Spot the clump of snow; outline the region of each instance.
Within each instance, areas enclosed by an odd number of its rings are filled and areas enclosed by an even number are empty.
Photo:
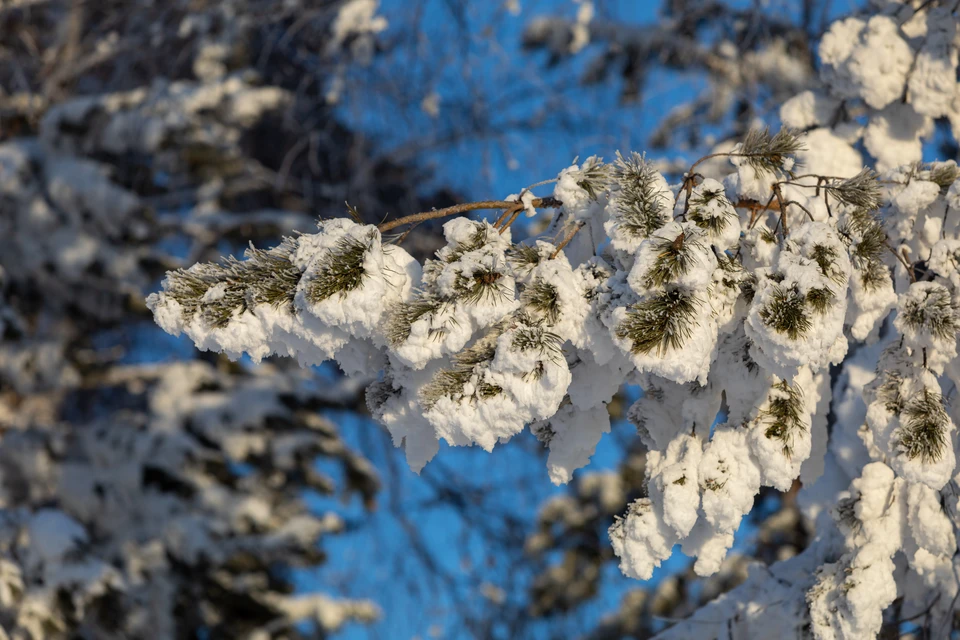
[[[884,108],[902,95],[913,57],[911,48],[899,35],[897,22],[892,17],[877,15],[867,21],[852,17],[833,23],[821,41],[819,52],[822,64],[821,75],[826,84],[841,98],[863,97],[868,105],[876,109]]]

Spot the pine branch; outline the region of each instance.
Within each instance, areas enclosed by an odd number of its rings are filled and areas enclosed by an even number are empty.
[[[246,260],[227,257],[222,265],[212,263],[200,264],[189,270],[179,269],[169,273],[165,285],[165,293],[178,302],[182,308],[186,320],[200,314],[204,322],[215,328],[224,328],[237,313],[259,304],[269,304],[275,307],[284,307],[291,311],[296,290],[302,274],[290,259],[295,250],[294,241],[285,237],[281,244],[269,250],[256,249],[252,246],[245,251]]]
[[[752,130],[747,133],[737,151],[715,153],[702,157],[693,164],[687,173],[688,177],[694,175],[695,168],[707,160],[718,157],[737,157],[747,159],[749,165],[759,172],[772,172],[783,171],[783,165],[786,157],[806,148],[800,140],[797,133],[787,128],[783,128],[774,136],[770,135],[769,128]]]

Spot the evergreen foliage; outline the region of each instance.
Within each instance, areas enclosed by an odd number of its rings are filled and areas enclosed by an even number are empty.
[[[649,237],[669,220],[669,212],[664,211],[665,195],[662,191],[659,174],[643,155],[634,152],[625,157],[618,153],[614,173],[617,188],[612,197],[613,205],[620,217],[622,227],[630,234],[637,238]]]
[[[617,337],[630,341],[632,353],[644,354],[655,351],[658,356],[664,356],[668,351],[682,348],[691,335],[696,322],[696,313],[701,301],[694,296],[677,289],[670,289],[653,295],[647,299],[631,306],[628,315],[616,329]]]

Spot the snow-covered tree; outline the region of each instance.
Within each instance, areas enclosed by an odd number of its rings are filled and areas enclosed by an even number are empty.
[[[956,407],[950,402],[958,385],[957,334],[960,329],[960,171],[954,161],[920,162],[934,120],[958,121],[956,3],[876,3],[871,13],[834,22],[819,43],[821,87],[789,99],[781,108],[782,130],[751,129],[737,144],[694,162],[673,185],[641,154],[618,155],[610,164],[593,157],[559,171],[552,195],[537,197],[528,189],[502,200],[461,205],[371,225],[350,217],[322,220],[317,232],[292,236],[272,249],[171,272],[148,304],[162,329],[187,334],[200,348],[238,356],[290,355],[306,366],[334,359],[347,375],[378,376],[367,390],[367,404],[418,472],[438,452],[438,441],[490,450],[528,427],[549,450],[548,472],[555,483],[568,482],[609,428],[608,404],[622,385],[638,385],[644,393],[628,412],[646,449],[644,494],[631,501],[609,529],[610,542],[625,575],[647,580],[679,543],[701,577],[722,572],[736,533],[760,491],[803,485],[796,502],[814,528],[814,539],[798,556],[749,572],[741,585],[663,633],[664,637],[768,637],[810,634],[818,638],[866,638],[880,633],[888,607],[938,637],[954,627],[957,593]],[[411,224],[448,216],[444,247],[421,263],[401,246],[408,234],[387,234]],[[515,243],[512,228],[519,216],[553,216],[542,235]],[[612,505],[626,500],[614,477],[588,483]],[[461,214],[482,209],[502,211],[494,220],[473,220]],[[560,506],[555,517],[577,519],[576,507]]]

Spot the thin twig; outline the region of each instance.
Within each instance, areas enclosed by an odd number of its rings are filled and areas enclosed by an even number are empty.
[[[785,204],[790,205],[792,204],[797,206],[803,210],[807,215],[811,221],[815,221],[815,219],[811,212],[803,205],[798,202],[793,200],[790,200]]]
[[[502,225],[499,230],[499,233],[502,235],[506,229],[508,229],[516,220],[519,216],[520,212],[524,210],[524,207],[520,206],[521,207],[514,207],[514,208],[509,217]]]
[[[785,240],[788,234],[788,228],[787,211],[786,207],[787,203],[784,199],[781,187],[779,183],[774,183],[773,190],[777,200],[781,214],[778,226],[782,226],[782,236]]]
[[[512,207],[505,209],[502,215],[493,224],[494,228],[498,228],[513,214],[515,210],[522,207],[522,203],[518,203]]]
[[[907,273],[913,283],[917,282],[913,267],[906,258],[906,257],[896,250],[888,239],[885,241],[885,245],[890,251],[901,263],[907,271]]]
[[[585,224],[585,223],[581,221],[576,224],[567,234],[550,257],[550,259],[556,258],[563,249],[573,238]]]
[[[512,208],[518,203],[507,201],[480,201],[482,202],[465,203],[441,209],[415,214],[380,224],[377,229],[382,233],[407,224],[420,222],[478,210],[496,210]],[[563,202],[551,197],[533,199],[530,204],[536,208],[560,208]]]

